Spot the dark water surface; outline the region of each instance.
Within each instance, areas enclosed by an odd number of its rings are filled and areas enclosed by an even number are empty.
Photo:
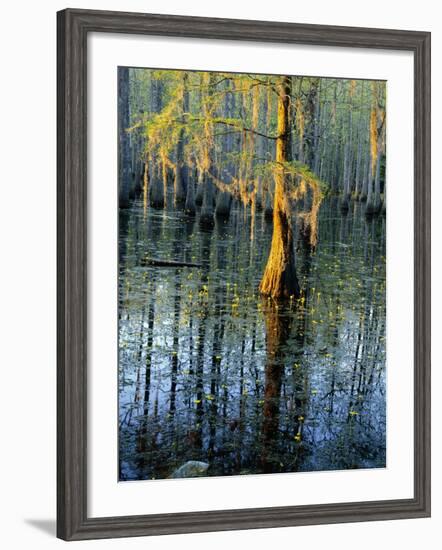
[[[135,202],[130,210],[120,214],[119,373],[120,480],[165,478],[188,460],[199,460],[210,464],[206,475],[224,475],[385,467],[385,219],[366,221],[359,204],[352,206],[347,216],[342,216],[335,201],[329,199],[321,205],[318,249],[312,254],[298,245],[297,268],[304,297],[283,307],[261,297],[257,291],[269,250],[272,227],[259,212],[253,225],[241,206],[234,206],[228,222],[217,221],[214,231],[201,231],[198,222],[173,209],[144,209],[142,200]],[[199,263],[201,267],[144,267],[145,257]]]

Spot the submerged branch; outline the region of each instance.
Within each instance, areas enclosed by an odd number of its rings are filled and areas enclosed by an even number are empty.
[[[148,266],[165,267],[190,267],[201,268],[203,264],[195,263],[178,261],[149,258],[143,258],[140,264],[144,267]]]

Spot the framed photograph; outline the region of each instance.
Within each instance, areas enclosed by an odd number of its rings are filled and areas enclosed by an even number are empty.
[[[70,540],[422,517],[430,516],[430,33],[423,32],[67,9],[58,13],[58,537]]]

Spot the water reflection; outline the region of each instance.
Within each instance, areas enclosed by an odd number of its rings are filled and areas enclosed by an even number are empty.
[[[272,227],[260,212],[252,222],[239,204],[233,208],[230,219],[216,222],[215,230],[207,232],[180,211],[145,209],[142,201],[135,202],[127,216],[120,220],[119,367],[120,480],[165,478],[190,459],[209,463],[208,475],[223,475],[381,467],[385,466],[385,220],[366,221],[358,205],[344,218],[332,199],[321,205],[318,247],[313,254],[302,242],[297,243],[298,274],[304,293],[300,300],[283,305],[261,297],[257,290],[269,248]],[[144,257],[194,263],[197,267],[162,267],[145,265]]]

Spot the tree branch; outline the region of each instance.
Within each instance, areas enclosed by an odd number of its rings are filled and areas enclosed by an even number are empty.
[[[239,126],[235,123],[220,119],[213,119],[210,121],[214,124],[223,124],[230,127],[236,128],[236,132],[243,132],[243,131],[252,133],[259,136],[264,137],[268,139],[275,140],[280,136],[272,136],[265,134],[253,129],[243,126],[237,127]],[[198,121],[200,122],[206,120],[200,117],[192,117],[192,120]]]

